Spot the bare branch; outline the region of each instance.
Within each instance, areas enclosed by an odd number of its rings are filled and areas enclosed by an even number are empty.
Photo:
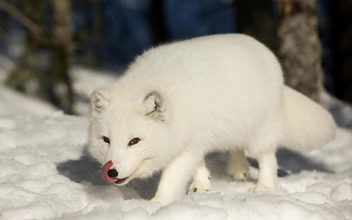
[[[11,16],[16,19],[26,28],[30,31],[37,40],[41,40],[40,39],[43,33],[42,30],[39,25],[38,25],[33,22],[26,16],[20,11],[12,5],[3,0],[0,0],[0,9],[7,13]]]

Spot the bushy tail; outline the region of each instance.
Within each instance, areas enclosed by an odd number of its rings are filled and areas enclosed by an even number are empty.
[[[322,107],[305,96],[286,86],[285,85],[283,93],[284,107],[283,119],[284,117],[283,130],[283,135],[280,144],[284,147],[294,150],[300,151],[301,150],[312,150],[325,145],[335,137],[336,129],[336,124],[330,113]]]

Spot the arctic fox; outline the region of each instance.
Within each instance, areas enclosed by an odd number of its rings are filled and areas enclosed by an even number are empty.
[[[150,49],[138,57],[129,67],[125,74],[115,82],[105,88],[95,90],[91,96],[89,153],[103,165],[103,175],[105,180],[120,186],[135,178],[145,178],[163,169],[162,176],[155,196],[152,200],[165,205],[184,197],[190,182],[194,178],[189,190],[206,190],[210,188],[209,171],[205,168],[204,157],[211,151],[230,151],[230,160],[227,171],[237,179],[246,180],[248,173],[248,166],[244,153],[244,149],[254,158],[258,160],[260,170],[257,184],[252,188],[253,192],[262,191],[275,191],[277,175],[276,149],[280,146],[295,150],[311,150],[325,145],[335,136],[336,126],[334,120],[328,112],[308,98],[284,85],[281,67],[276,57],[262,44],[250,37],[239,34],[226,34],[201,37],[160,46]]]

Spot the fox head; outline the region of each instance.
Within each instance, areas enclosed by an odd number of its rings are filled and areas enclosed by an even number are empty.
[[[92,157],[103,165],[103,175],[105,180],[112,182],[118,185],[123,185],[135,178],[144,178],[150,176],[155,172],[160,171],[172,155],[167,145],[170,141],[167,131],[168,123],[168,113],[162,96],[156,91],[151,91],[138,97],[133,100],[127,100],[123,96],[118,96],[106,90],[98,89],[93,92],[91,96],[90,129],[90,136],[88,150]]]

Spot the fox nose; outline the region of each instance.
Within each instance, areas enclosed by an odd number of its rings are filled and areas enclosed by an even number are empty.
[[[110,169],[109,171],[108,169],[107,175],[111,178],[116,178],[118,175],[118,171],[117,173],[116,169]]]
[[[117,179],[118,173],[116,169],[112,168],[113,167],[113,163],[111,160],[107,162],[103,167],[103,173],[102,171],[103,177],[107,182],[114,183],[119,180]]]

